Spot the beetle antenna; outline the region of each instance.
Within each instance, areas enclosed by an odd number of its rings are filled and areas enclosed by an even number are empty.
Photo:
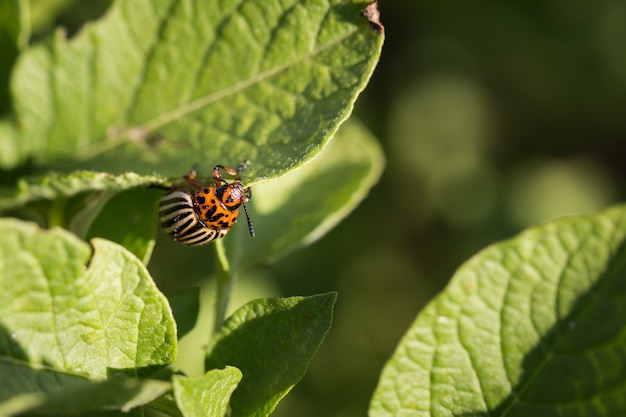
[[[246,216],[248,225],[249,233],[251,237],[255,237],[255,232],[250,218],[248,213],[247,208],[245,204],[243,204],[244,211]]]

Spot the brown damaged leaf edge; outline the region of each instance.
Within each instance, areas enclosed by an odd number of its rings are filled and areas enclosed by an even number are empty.
[[[380,22],[380,13],[378,9],[378,0],[375,0],[362,10],[359,14],[364,17],[368,19],[370,26],[375,32],[380,34],[384,33],[384,26]]]

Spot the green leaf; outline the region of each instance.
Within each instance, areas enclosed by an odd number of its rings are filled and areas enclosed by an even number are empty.
[[[361,124],[351,119],[339,131],[335,137],[318,157],[306,165],[276,180],[254,186],[252,200],[248,207],[257,236],[252,239],[248,237],[245,225],[241,224],[236,226],[239,239],[231,238],[226,242],[231,259],[238,259],[240,266],[247,267],[262,263],[272,262],[298,247],[312,243],[330,230],[356,207],[379,179],[384,167],[384,157],[379,144]],[[242,254],[237,251],[242,242],[244,246]]]
[[[0,328],[0,337],[4,345],[0,357],[0,398],[0,416],[24,411],[42,404],[50,397],[61,392],[69,392],[82,387],[88,386],[90,382],[86,377],[28,363],[20,358],[25,354],[16,343],[12,342],[8,331],[3,324]]]
[[[110,174],[88,171],[78,171],[70,174],[49,173],[43,176],[19,180],[16,188],[0,188],[0,211],[14,213],[20,217],[38,221],[46,226],[62,226],[80,237],[103,237],[123,245],[146,263],[149,259],[154,245],[157,201],[162,193],[156,190],[143,190],[135,188],[162,184],[166,182],[164,178],[155,176],[141,176],[130,172],[116,176]],[[117,195],[119,191],[132,189],[136,189]]]
[[[19,134],[17,130],[10,120],[0,119],[0,168],[12,167],[21,157],[21,149]]]
[[[626,375],[623,365],[626,361],[626,206],[620,206],[595,215],[565,219],[531,229],[510,240],[492,246],[475,256],[459,269],[444,292],[426,307],[404,337],[382,375],[370,408],[370,416],[544,416],[610,416],[625,415]]]
[[[157,212],[158,202],[164,193],[145,189],[134,189],[118,193],[109,200],[91,224],[87,235],[88,239],[95,237],[105,238],[120,244],[140,259],[146,265],[150,259],[156,236]]]
[[[6,138],[17,157],[0,159],[5,168],[15,166],[30,157],[38,164],[52,164],[66,170],[78,163],[93,169],[117,173],[130,170],[141,173],[157,171],[169,176],[181,175],[195,162],[211,167],[219,163],[234,165],[247,158],[253,161],[247,177],[253,182],[285,173],[315,156],[351,112],[355,100],[366,84],[378,59],[384,36],[370,29],[367,20],[359,15],[360,2],[334,0],[221,2],[217,1],[138,0],[132,2],[116,1],[103,19],[87,27],[69,41],[59,31],[52,39],[31,48],[20,56],[13,75],[12,90],[20,134],[7,134]]]
[[[64,14],[66,14],[71,7],[74,0],[29,0],[24,2],[27,9],[27,16],[33,31],[35,39],[45,33],[51,31],[55,24],[60,25]]]
[[[212,340],[205,363],[207,369],[220,369],[228,365],[236,366],[243,374],[243,378],[231,399],[232,416],[265,416],[270,414],[277,404],[303,376],[313,356],[319,347],[329,328],[332,320],[332,311],[336,298],[335,292],[309,297],[295,297],[283,299],[267,299],[250,302],[230,316]]]
[[[125,378],[120,380],[111,380],[94,383],[90,383],[88,387],[82,387],[73,391],[54,397],[52,401],[39,408],[41,411],[45,411],[47,415],[53,414],[64,415],[88,412],[86,411],[108,408],[114,408],[126,412],[139,406],[144,405],[163,395],[173,387],[169,382],[145,379],[131,379]]]
[[[230,396],[237,386],[242,377],[241,371],[228,365],[224,370],[212,370],[208,372],[203,376],[194,378],[188,378],[180,376],[174,376],[173,381],[174,394],[179,408],[185,417],[202,417],[206,416],[217,417],[224,416],[228,410]]]
[[[193,287],[172,296],[168,297],[177,326],[177,335],[180,340],[183,337],[195,327],[200,309],[200,291],[198,287]]]
[[[77,171],[70,174],[63,174],[54,172],[38,177],[20,180],[15,189],[6,187],[0,188],[0,210],[6,210],[16,208],[32,202],[43,200],[52,200],[72,197],[85,192],[103,191],[107,192],[120,191],[141,186],[149,186],[153,184],[164,184],[164,178],[152,175],[139,175],[130,172],[119,175],[113,175],[101,172],[85,171]]]
[[[106,409],[127,412],[132,409],[146,404],[163,395],[171,389],[171,384],[163,381],[122,378],[105,381],[95,382],[73,375],[48,369],[36,369],[24,364],[12,363],[7,360],[3,367],[3,377],[17,379],[17,383],[15,381],[0,393],[0,415],[10,415],[20,413],[28,413],[28,415],[73,415],[97,411]],[[20,384],[20,390],[13,389]],[[1,357],[0,361],[5,362]]]
[[[93,379],[101,379],[121,371],[127,374],[145,374],[171,363],[176,355],[176,330],[169,306],[164,296],[157,289],[142,263],[125,249],[111,242],[100,239],[92,240],[93,249],[68,232],[55,228],[45,232],[32,224],[10,219],[0,219],[0,326],[4,329],[0,336],[0,357],[34,365],[43,364],[54,369],[81,374]],[[12,382],[0,379],[3,385]]]

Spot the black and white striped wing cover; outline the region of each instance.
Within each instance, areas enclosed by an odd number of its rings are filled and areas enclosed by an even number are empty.
[[[191,193],[187,190],[181,189],[170,192],[161,198],[159,210],[159,220],[161,225],[164,230],[173,240],[189,246],[199,246],[210,242],[226,235],[229,229],[217,230],[208,227],[199,220],[195,211]]]

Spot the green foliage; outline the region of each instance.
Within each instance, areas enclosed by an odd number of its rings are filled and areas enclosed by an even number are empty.
[[[92,240],[93,253],[89,245],[61,229],[41,230],[32,224],[3,218],[0,222],[1,249],[0,306],[4,338],[7,348],[3,349],[7,357],[87,376],[98,380],[119,372],[135,374],[144,374],[143,370],[170,364],[176,355],[176,329],[166,298],[156,288],[144,266],[131,254],[123,248],[106,240],[96,239]],[[6,384],[11,384],[11,380],[2,380]]]
[[[622,415],[624,411],[623,399],[626,394],[626,374],[621,365],[625,360],[626,331],[623,324],[626,317],[624,275],[626,228],[626,207],[620,206],[592,216],[568,218],[531,229],[512,239],[492,246],[475,256],[460,268],[444,292],[429,304],[412,325],[384,370],[370,409],[370,416],[503,416]]]
[[[373,69],[383,39],[368,29],[366,21],[358,17],[359,3],[311,1],[291,3],[246,1],[242,3],[156,1],[143,0],[138,3],[117,2],[99,23],[86,29],[69,42],[58,32],[51,40],[31,48],[20,56],[12,80],[13,99],[18,121],[2,142],[2,166],[11,168],[28,158],[63,169],[77,165],[117,173],[127,170],[143,173],[157,171],[162,175],[173,176],[182,174],[195,162],[203,164],[220,162],[235,165],[245,158],[254,161],[247,176],[250,181],[281,175],[315,156],[350,113],[357,94],[365,85]]]
[[[207,369],[219,368],[231,364],[242,370],[244,377],[231,402],[233,416],[264,416],[271,413],[280,399],[301,379],[311,359],[329,330],[332,319],[332,310],[337,295],[331,293],[316,296],[258,300],[247,304],[232,315],[219,330],[208,349],[206,364]],[[250,354],[250,346],[254,346],[254,355]]]
[[[0,189],[0,210],[7,210],[41,200],[56,200],[69,198],[85,192],[108,191],[114,192],[136,187],[162,183],[162,178],[154,175],[146,176],[130,173],[115,176],[107,173],[100,173],[88,171],[76,171],[70,174],[61,174],[57,172],[52,172],[44,176],[33,178],[21,178],[15,188]]]
[[[380,177],[384,161],[380,147],[359,122],[351,122],[330,142],[352,111],[355,100],[368,81],[377,62],[383,40],[358,13],[365,5],[351,1],[240,2],[114,1],[106,15],[68,40],[62,30],[32,46],[22,39],[31,31],[27,3],[10,2],[0,7],[0,21],[12,23],[0,35],[1,45],[12,45],[17,60],[3,61],[0,73],[11,94],[0,93],[0,110],[11,109],[12,113],[0,120],[0,213],[0,225],[0,415],[96,415],[143,414],[147,406],[169,415],[267,415],[302,377],[330,327],[335,294],[251,302],[222,324],[233,280],[239,271],[270,262],[319,238],[353,210]],[[250,209],[257,227],[258,242],[245,236],[242,224],[215,245],[218,261],[202,267],[217,278],[218,298],[214,311],[216,327],[206,359],[206,373],[200,377],[172,376],[169,368],[177,354],[177,339],[194,327],[200,307],[198,290],[189,289],[168,300],[158,289],[147,269],[155,242],[157,208],[164,189],[179,182],[196,162],[203,181],[211,182],[210,170],[215,164],[235,165],[247,158],[252,161],[243,181],[254,188]]]
[[[125,413],[157,399],[171,389],[171,384],[167,382],[148,379],[113,379],[105,381],[88,381],[79,377],[52,371],[25,368],[9,370],[5,375],[9,377],[23,378],[25,392],[32,391],[35,386],[38,391],[17,395],[0,405],[0,415],[11,415],[21,413],[29,415],[116,415],[112,412],[93,412],[98,409],[118,409]]]
[[[348,121],[335,136],[333,140],[315,160],[290,174],[273,181],[261,184],[254,188],[254,202],[250,210],[257,236],[253,239],[243,238],[245,257],[236,256],[238,249],[235,245],[242,243],[232,239],[226,242],[231,259],[236,260],[238,268],[248,268],[256,265],[275,261],[296,248],[311,243],[323,235],[354,209],[381,175],[384,163],[380,146],[364,127],[354,121]]]
[[[134,404],[146,395],[144,388],[149,386],[163,393],[162,384],[146,385],[121,377],[147,374],[172,362],[176,355],[176,328],[166,299],[157,289],[143,265],[124,248],[102,239],[92,240],[93,254],[89,245],[61,229],[41,230],[33,224],[3,218],[0,222],[0,318],[0,336],[1,344],[0,369],[3,375],[1,390],[3,400],[10,400],[1,407],[20,410],[39,406],[53,414],[77,409],[87,410],[110,405],[123,406],[128,401]],[[90,382],[115,377],[108,385],[100,386]],[[68,401],[78,392],[84,402]],[[100,402],[88,401],[95,396]],[[133,396],[119,393],[134,392]],[[61,407],[52,413],[53,407]]]
[[[58,15],[74,0],[0,2],[0,196],[0,230],[0,415],[146,415],[156,410],[169,416],[266,416],[295,399],[298,409],[285,415],[325,415],[293,393],[279,403],[303,377],[328,332],[334,313],[336,294],[255,300],[225,318],[233,284],[242,273],[264,278],[280,269],[258,271],[328,233],[362,201],[379,179],[385,162],[376,139],[356,120],[347,121],[379,58],[384,29],[358,15],[365,3],[352,0],[222,1],[116,0],[99,20],[34,41],[27,38],[55,26]],[[353,311],[333,333],[347,358],[328,348],[327,370],[314,373],[315,392],[323,385],[343,406],[355,400],[337,385],[374,387],[360,376],[390,355],[379,334],[394,338],[393,329],[404,327],[397,312],[414,315],[418,304],[437,288],[430,277],[445,274],[472,250],[523,226],[562,214],[596,210],[615,200],[621,177],[610,183],[607,168],[588,155],[614,155],[614,172],[622,173],[622,150],[615,139],[623,136],[625,6],[609,1],[596,4],[457,3],[405,2],[393,33],[404,41],[390,45],[377,109],[364,108],[371,120],[389,117],[388,126],[375,126],[386,137],[391,168],[356,222],[347,225],[310,250],[318,255],[306,262],[296,256],[298,271],[281,290],[299,285],[343,288],[340,309]],[[597,214],[546,223],[480,252],[459,269],[446,289],[421,312],[384,368],[370,406],[370,416],[496,416],[625,415],[623,266],[626,208],[622,206]],[[258,236],[249,238],[245,225],[236,225],[226,238],[207,247],[187,248],[164,240],[155,245],[157,207],[165,186],[176,185],[195,163],[203,182],[212,183],[211,169],[215,164],[236,165],[247,158],[252,162],[242,181],[254,191],[248,208]],[[183,376],[173,363],[187,333],[203,334],[200,372]],[[517,156],[535,146],[541,148],[535,161]],[[331,274],[354,277],[348,284],[329,280]],[[174,287],[178,293],[163,295],[152,276],[162,288]],[[346,407],[335,414],[363,415]]]
[[[193,378],[189,378],[178,376],[174,376],[173,381],[173,391],[182,414],[186,417],[217,416],[225,416],[228,410],[229,400],[232,393],[236,388],[242,377],[241,371],[234,367],[228,366],[221,370],[215,369],[208,372],[204,376]]]

